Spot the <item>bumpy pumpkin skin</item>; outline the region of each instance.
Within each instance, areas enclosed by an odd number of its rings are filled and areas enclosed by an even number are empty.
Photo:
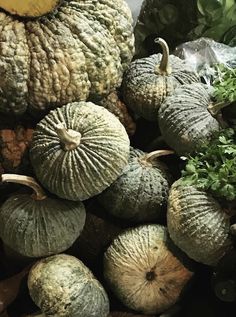
[[[21,114],[28,108],[33,112],[49,110],[73,101],[85,100],[89,97],[96,98],[108,94],[110,90],[120,85],[123,72],[127,67],[132,58],[134,49],[134,41],[131,12],[124,0],[116,0],[115,5],[113,0],[94,1],[86,0],[75,0],[73,1],[64,1],[55,13],[33,20],[18,18],[5,12],[0,12],[0,61],[1,67],[0,74],[2,79],[0,85],[0,112],[7,113]]]
[[[205,87],[205,86],[199,83],[184,85],[176,89],[174,93],[166,99],[160,108],[158,114],[159,127],[164,138],[168,145],[176,151],[180,155],[184,155],[195,151],[202,143],[210,139],[215,132],[219,131],[220,125],[216,119],[212,117],[207,108],[211,102],[211,94]]]
[[[203,191],[197,189],[193,186],[187,185],[180,180],[180,179],[172,185],[170,192],[168,205],[167,218],[168,230],[171,238],[177,246],[185,252],[188,256],[196,261],[209,265],[216,265],[220,259],[232,245],[230,238],[229,239],[230,221],[229,216],[224,212],[217,201],[210,195]]]
[[[34,265],[31,270],[28,279],[28,286],[31,297],[36,304],[46,316],[61,317],[85,317],[89,316],[98,317],[107,317],[109,313],[109,301],[106,293],[102,286],[95,278],[88,268],[78,259],[69,255],[61,254],[45,258]]]
[[[110,185],[121,173],[128,161],[129,151],[129,139],[124,127],[116,117],[104,108],[89,102],[81,102],[79,103],[73,103],[51,111],[37,126],[33,138],[30,151],[32,165],[39,180],[48,190],[62,198],[73,200],[84,200],[94,195],[98,194]],[[81,141],[77,148],[69,151],[65,151],[56,132],[56,125],[61,122],[68,128],[81,133]]]
[[[78,202],[74,202],[58,199],[48,197],[42,200],[36,200],[27,194],[19,194],[12,196],[5,201],[1,207],[0,212],[0,236],[5,244],[23,256],[32,257],[42,257],[62,252],[68,249],[79,236],[83,228],[85,221],[85,209],[82,203]]]
[[[172,253],[168,247],[168,238],[166,228],[162,226],[153,224],[151,225],[144,225],[136,228],[130,229],[119,235],[113,242],[104,255],[104,275],[111,289],[122,303],[131,309],[146,314],[156,314],[164,311],[173,305],[178,299],[182,290],[193,274],[193,273],[184,266],[176,256]]]
[[[125,168],[121,176],[108,188],[97,197],[99,201],[107,211],[117,217],[127,219],[136,222],[158,220],[163,219],[166,211],[169,190],[171,183],[171,178],[166,165],[157,160],[150,162],[144,160],[145,153],[140,150],[131,148],[130,152],[129,163]]]
[[[172,69],[172,73],[170,75],[166,74],[161,76],[156,70],[157,66],[161,63],[162,54],[155,54],[146,58],[138,59],[131,63],[128,69],[125,73],[122,85],[122,89],[125,103],[130,108],[136,113],[148,120],[152,121],[156,121],[158,110],[160,106],[167,96],[171,95],[176,87],[194,82],[198,82],[199,80],[198,76],[194,73],[191,67],[184,61],[175,56],[171,55],[169,57],[169,63]]]

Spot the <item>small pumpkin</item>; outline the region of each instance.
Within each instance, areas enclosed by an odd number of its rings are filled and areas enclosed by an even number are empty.
[[[172,94],[175,88],[181,85],[199,81],[199,78],[190,65],[183,60],[173,55],[169,55],[169,49],[167,44],[163,39],[159,38],[155,41],[160,44],[164,54],[155,54],[145,58],[138,59],[131,63],[124,75],[122,86],[122,88],[125,104],[136,113],[148,120],[155,121],[157,117],[158,110],[161,105],[167,96]]]
[[[100,317],[107,317],[109,313],[109,301],[106,293],[103,287],[95,278],[90,270],[79,260],[75,257],[63,254],[55,255],[41,260],[34,265],[29,273],[28,282],[29,293],[34,302],[46,316],[63,317],[85,317],[89,316]]]
[[[171,176],[166,165],[157,158],[163,155],[173,154],[173,151],[163,150],[156,151],[149,153],[145,153],[140,150],[131,148],[130,153],[129,164],[125,167],[121,176],[108,188],[99,195],[98,199],[101,204],[108,212],[117,217],[127,219],[136,222],[138,222],[164,219],[164,217],[166,210],[169,189],[171,184]]]
[[[180,179],[172,185],[169,196],[168,205],[167,218],[168,230],[171,238],[177,246],[185,252],[188,256],[196,261],[209,265],[216,265],[220,258],[233,246],[229,235],[230,229],[230,218],[224,211],[217,201],[209,194],[204,191],[196,189],[194,186],[186,184],[182,179]]]
[[[176,89],[174,93],[170,96],[168,96],[160,108],[158,114],[158,120],[160,129],[163,136],[168,145],[176,151],[180,155],[191,153],[198,149],[202,143],[210,139],[214,133],[220,130],[220,124],[210,113],[209,108],[212,102],[211,100],[212,94],[210,90],[205,87],[205,85],[197,83],[183,85]]]
[[[32,257],[41,257],[62,252],[70,247],[80,234],[83,228],[85,221],[85,208],[81,202],[73,202],[51,197],[47,197],[40,186],[36,182],[33,178],[21,175],[7,174],[2,174],[2,182],[8,182],[19,183],[31,187],[34,191],[33,195],[27,194],[14,194],[3,203],[0,209],[0,236],[5,244],[23,256]]]
[[[118,178],[128,161],[129,151],[129,139],[124,127],[116,117],[107,110],[90,102],[82,102],[69,104],[51,111],[37,126],[34,133],[30,151],[31,161],[38,179],[51,192],[62,198],[73,200],[84,200],[98,194],[110,185],[114,181]]]
[[[193,274],[181,261],[178,257],[172,253],[170,246],[166,228],[160,225],[150,224],[130,229],[119,235],[107,250],[104,256],[104,275],[107,282],[111,289],[121,302],[131,309],[146,314],[156,314],[164,311],[173,305],[179,298],[181,292]]]

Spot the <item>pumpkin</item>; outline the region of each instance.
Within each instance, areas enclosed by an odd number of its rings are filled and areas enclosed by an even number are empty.
[[[211,93],[209,89],[205,88],[205,85],[198,83],[183,85],[175,90],[175,91],[172,95],[167,97],[163,104],[160,108],[158,114],[159,127],[164,138],[168,145],[172,148],[180,155],[191,153],[198,149],[204,141],[210,140],[213,134],[220,130],[220,125],[216,119],[211,115],[207,108],[211,106]]]
[[[81,202],[73,202],[51,197],[47,197],[40,186],[36,182],[33,178],[21,175],[7,174],[2,174],[2,182],[8,182],[19,183],[31,187],[34,191],[33,195],[27,194],[15,194],[9,197],[2,205],[0,209],[0,236],[5,244],[23,256],[32,257],[41,257],[62,252],[70,247],[80,234],[85,222],[85,208]]]
[[[31,270],[28,277],[28,286],[30,295],[36,305],[40,307],[41,311],[47,316],[64,317],[83,317],[87,316],[102,317],[107,317],[109,313],[109,301],[106,293],[102,286],[95,278],[89,269],[79,260],[75,257],[63,254],[55,255],[41,260],[34,265]]]
[[[101,204],[108,212],[117,217],[126,219],[137,222],[156,220],[160,220],[164,218],[166,210],[169,189],[171,184],[171,177],[165,164],[158,160],[158,157],[164,155],[172,154],[172,151],[165,150],[155,151],[148,154],[140,150],[132,148],[130,152],[129,164],[125,168],[121,176],[108,188],[99,195],[98,199]]]
[[[175,88],[181,85],[199,81],[197,74],[193,71],[192,67],[183,60],[173,55],[169,55],[169,49],[167,44],[163,39],[159,38],[155,41],[160,44],[164,54],[155,54],[145,58],[138,59],[131,63],[124,75],[122,86],[124,100],[126,105],[136,113],[148,120],[155,121],[157,117],[158,110],[161,105],[167,96],[172,94]]]
[[[51,192],[62,198],[73,200],[84,200],[98,194],[106,188],[114,181],[118,178],[128,161],[129,151],[129,139],[124,127],[116,117],[107,110],[90,102],[82,102],[69,104],[51,111],[37,126],[33,138],[30,151],[31,161],[38,179]]]
[[[198,262],[214,266],[232,245],[229,235],[230,227],[230,219],[216,200],[209,194],[202,190],[199,190],[193,186],[187,184],[181,178],[172,185],[169,196],[168,205],[167,218],[168,230],[171,238],[177,246],[181,249],[191,258]]]
[[[146,314],[154,314],[162,312],[169,308],[178,300],[183,289],[193,274],[182,262],[179,256],[172,253],[166,228],[160,225],[152,224],[145,225],[130,229],[119,235],[113,242],[107,250],[104,256],[104,275],[107,282],[111,289],[121,302],[131,309]]]
[[[22,114],[28,109],[33,113],[43,112],[70,102],[91,99],[98,99],[120,85],[123,73],[132,58],[134,49],[134,41],[131,12],[124,0],[117,0],[115,5],[111,0],[96,1],[84,0],[67,1],[53,0],[39,0],[32,5],[32,1],[0,0],[0,8],[5,9],[0,11],[0,62],[1,66],[0,101],[0,112],[7,113]]]

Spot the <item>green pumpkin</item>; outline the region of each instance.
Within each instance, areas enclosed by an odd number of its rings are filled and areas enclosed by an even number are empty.
[[[62,198],[73,200],[85,200],[101,192],[105,189],[118,178],[128,161],[129,151],[129,139],[124,127],[116,117],[107,110],[90,102],[82,102],[78,103],[73,103],[51,111],[37,126],[33,138],[30,151],[31,161],[38,179],[51,192]]]
[[[85,221],[85,208],[81,202],[74,202],[46,196],[39,185],[30,177],[5,173],[2,177],[2,181],[7,182],[11,182],[23,184],[32,187],[35,192],[33,195],[27,194],[15,194],[9,197],[2,205],[0,209],[0,236],[4,243],[19,254],[29,257],[43,257],[62,252],[69,248],[79,236],[83,228]]]
[[[209,265],[216,265],[220,258],[233,246],[229,236],[230,226],[230,219],[216,200],[209,194],[204,191],[196,189],[194,186],[186,184],[181,178],[173,184],[170,191],[168,205],[167,218],[168,230],[171,238],[177,246],[185,252],[188,256],[196,261]]]

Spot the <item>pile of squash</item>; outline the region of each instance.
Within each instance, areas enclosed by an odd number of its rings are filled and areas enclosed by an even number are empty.
[[[181,164],[180,157],[198,151],[202,143],[210,139],[222,127],[213,108],[212,90],[201,83],[198,75],[187,62],[171,54],[165,40],[157,37],[156,42],[163,52],[132,61],[134,53],[134,40],[131,11],[124,0],[39,0],[32,5],[32,1],[0,0],[0,176],[0,229],[1,247],[0,316],[19,317],[27,316],[88,317],[176,316],[179,312],[178,302],[183,299],[193,283],[195,273],[201,264],[213,270],[227,253],[233,250],[231,218],[220,202],[205,191],[185,184],[180,174]],[[14,303],[22,291],[26,305],[15,313]],[[219,293],[228,291],[226,286],[221,286]]]

